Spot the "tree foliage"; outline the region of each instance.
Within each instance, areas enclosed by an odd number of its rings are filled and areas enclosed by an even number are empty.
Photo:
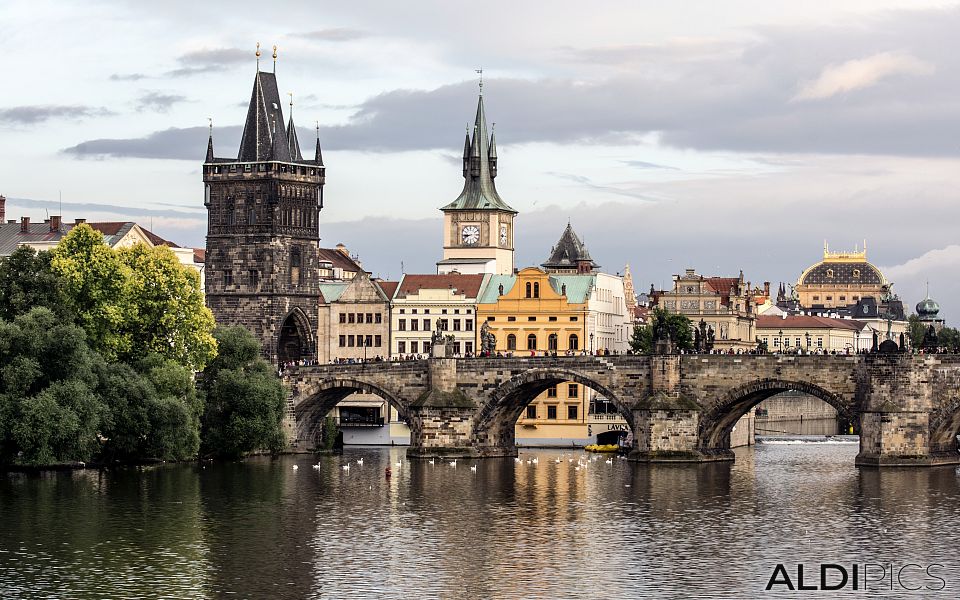
[[[657,307],[650,314],[650,322],[646,325],[635,325],[630,342],[631,347],[636,353],[651,354],[654,349],[655,341],[653,337],[653,332],[657,323],[663,324],[669,333],[675,349],[680,350],[689,350],[693,348],[692,323],[688,317],[682,314],[670,312],[663,308]]]
[[[63,280],[51,270],[51,254],[47,251],[38,252],[28,246],[21,246],[9,256],[0,261],[0,320],[10,321],[36,307],[46,307],[63,320],[73,321],[73,317],[65,293]]]
[[[202,375],[202,386],[205,407],[202,422],[202,454],[233,458],[258,450],[281,451],[286,443],[282,422],[284,414],[286,393],[274,369],[259,356],[259,343],[249,331],[241,327],[218,327],[213,334],[217,340],[219,354],[208,366]]]
[[[107,246],[100,234],[84,223],[73,228],[52,252],[52,269],[65,280],[67,295],[75,309],[78,322],[88,334],[91,346],[109,360],[138,361],[156,353],[195,370],[201,370],[217,352],[212,334],[215,319],[204,304],[198,276],[192,269],[181,264],[169,248],[161,246],[151,248],[141,244],[116,251]]]

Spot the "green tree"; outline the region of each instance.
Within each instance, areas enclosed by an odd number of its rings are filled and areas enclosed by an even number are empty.
[[[129,357],[135,360],[158,353],[198,372],[216,355],[216,342],[212,334],[215,324],[212,312],[205,306],[198,273],[180,262],[172,251],[164,246],[150,248],[141,243],[118,251],[120,262],[129,268],[126,289],[126,302],[131,309],[128,314],[132,321],[125,324],[129,337]]]
[[[938,333],[938,339],[939,345],[951,352],[956,353],[960,352],[960,331],[954,328],[946,327]]]
[[[908,323],[907,336],[909,340],[911,348],[917,349],[921,348],[923,339],[926,333],[928,326],[923,323],[915,313],[908,316]]]
[[[286,392],[272,366],[260,358],[260,344],[249,331],[242,327],[218,327],[214,332],[220,354],[204,370],[201,380],[205,408],[202,419],[201,453],[205,456],[217,456],[235,458],[256,450],[281,451],[285,445],[285,436],[282,423],[285,409]]]
[[[107,460],[134,461],[142,459],[183,460],[196,457],[199,447],[199,420],[202,409],[190,369],[154,353],[134,366],[124,363],[114,363],[107,366],[102,375],[101,393],[109,409],[103,428],[103,458]]]
[[[215,320],[204,304],[198,276],[191,268],[181,264],[169,248],[138,245],[117,251],[108,247],[100,234],[84,223],[73,228],[52,252],[52,269],[64,279],[66,294],[75,310],[78,322],[88,334],[91,346],[109,361],[121,360],[135,363],[155,353],[195,370],[201,370],[216,353],[216,343],[212,335]]]
[[[36,307],[47,307],[62,319],[73,321],[73,316],[67,304],[63,281],[52,269],[50,251],[37,252],[28,246],[21,246],[10,255],[0,260],[0,320],[10,321]]]
[[[98,381],[97,372],[102,366],[102,359],[87,346],[85,333],[73,324],[64,322],[47,308],[38,307],[10,322],[0,321],[0,463],[49,464],[72,461],[89,461],[99,448],[97,435],[106,407],[96,392]]]
[[[653,331],[658,323],[665,327],[669,331],[675,350],[688,350],[693,349],[692,324],[689,318],[682,314],[670,312],[657,306],[650,314],[650,321],[648,325],[635,327],[630,343],[632,349],[636,352],[647,354],[653,353],[654,347]]]

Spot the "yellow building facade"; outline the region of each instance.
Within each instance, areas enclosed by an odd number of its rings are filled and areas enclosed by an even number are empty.
[[[477,302],[477,320],[495,337],[495,352],[505,356],[579,355],[589,353],[593,323],[589,306],[591,295],[596,294],[596,274],[568,275],[551,274],[531,266],[520,271],[515,275],[492,275]],[[595,441],[594,436],[607,431],[627,431],[626,422],[617,414],[590,415],[591,402],[608,407],[591,388],[572,382],[564,382],[540,394],[524,409],[515,426],[518,445],[579,445]]]

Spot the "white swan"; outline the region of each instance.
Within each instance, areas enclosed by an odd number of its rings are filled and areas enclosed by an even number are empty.
[[[457,460],[452,460],[454,461],[450,461],[449,465],[455,468],[457,465]]]
[[[298,465],[293,465],[292,468],[294,470],[298,470]]]
[[[476,472],[477,472],[477,465],[474,465],[470,467],[471,471]]]
[[[350,469],[350,464],[345,464],[347,465],[343,465],[342,468],[345,471],[349,471]]]
[[[361,458],[356,461],[358,465],[362,466],[363,464],[364,459],[362,458]]]

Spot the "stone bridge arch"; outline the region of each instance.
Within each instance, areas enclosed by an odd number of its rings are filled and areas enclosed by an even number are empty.
[[[407,419],[409,414],[409,402],[398,394],[377,382],[355,377],[339,376],[320,379],[305,386],[294,394],[293,409],[295,425],[295,434],[297,441],[308,449],[315,448],[320,436],[322,424],[326,416],[338,403],[354,393],[362,393],[375,395],[387,401],[389,405],[396,409],[403,419]]]
[[[813,396],[827,403],[837,410],[839,416],[854,424],[855,430],[859,431],[859,415],[853,397],[834,392],[811,382],[777,378],[765,378],[748,382],[731,389],[715,400],[706,405],[699,422],[698,437],[700,450],[709,454],[724,453],[729,452],[730,434],[737,421],[752,408],[764,400],[782,392],[795,391]]]
[[[510,378],[493,391],[477,408],[472,425],[474,444],[481,456],[516,456],[515,433],[516,423],[526,406],[539,395],[551,387],[567,382],[574,382],[593,389],[615,405],[620,413],[626,420],[632,433],[634,429],[633,415],[631,409],[609,383],[572,369],[547,367],[527,370]]]

